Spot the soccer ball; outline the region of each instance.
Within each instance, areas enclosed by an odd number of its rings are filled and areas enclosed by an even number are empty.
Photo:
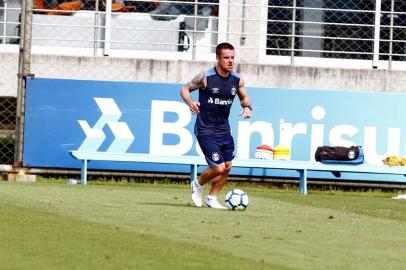
[[[249,202],[249,199],[247,193],[240,189],[234,189],[230,191],[229,191],[225,199],[225,203],[228,209],[231,210],[241,211],[245,210],[248,206]]]

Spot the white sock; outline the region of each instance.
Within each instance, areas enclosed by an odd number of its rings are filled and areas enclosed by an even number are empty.
[[[212,195],[208,195],[207,198],[210,200],[217,200],[217,196]]]
[[[200,185],[199,180],[198,178],[195,182],[195,185],[200,188],[204,186]]]

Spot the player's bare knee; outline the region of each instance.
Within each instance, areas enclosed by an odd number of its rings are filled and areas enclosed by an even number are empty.
[[[213,166],[213,168],[218,175],[222,174],[226,171],[225,170],[226,167],[224,163],[220,164],[219,164],[215,166]]]
[[[224,168],[223,173],[229,173],[232,167],[232,164],[228,162],[224,163]]]

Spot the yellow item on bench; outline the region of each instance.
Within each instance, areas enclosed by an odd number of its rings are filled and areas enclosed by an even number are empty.
[[[290,148],[285,145],[289,145],[288,144],[286,140],[288,136],[286,135],[287,129],[287,125],[284,120],[285,119],[281,119],[280,122],[280,136],[279,145],[274,148],[274,160],[291,160],[291,152]]]
[[[279,145],[274,148],[274,160],[291,160],[291,153],[290,148],[287,147],[282,145]]]
[[[387,156],[383,161],[383,162],[385,165],[394,166],[406,166],[406,159],[405,157],[397,156],[391,155],[393,156]]]

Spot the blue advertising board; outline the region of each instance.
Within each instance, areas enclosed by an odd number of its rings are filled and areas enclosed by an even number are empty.
[[[88,150],[106,152],[143,153],[171,155],[202,155],[193,133],[194,117],[181,99],[179,93],[181,84],[163,83],[118,82],[34,78],[28,78],[26,92],[24,141],[23,164],[29,167],[62,168],[79,168],[81,164],[68,153],[73,150]],[[281,144],[291,147],[292,160],[313,160],[315,149],[322,145],[338,145],[342,146],[363,145],[366,163],[380,164],[387,155],[406,155],[406,123],[399,112],[406,102],[406,95],[398,93],[356,92],[344,91],[326,91],[311,89],[292,89],[247,87],[253,106],[253,117],[245,120],[239,116],[241,109],[237,97],[234,101],[230,115],[230,123],[235,141],[237,158],[255,158],[256,145],[267,144],[272,147]],[[90,162],[89,169],[178,172],[188,172],[187,166],[106,162]],[[233,169],[232,174],[253,175],[275,175],[270,171],[255,169]],[[279,172],[281,176],[289,176],[288,172]],[[314,175],[315,177],[331,177],[328,175]],[[197,99],[197,90],[192,95]]]

